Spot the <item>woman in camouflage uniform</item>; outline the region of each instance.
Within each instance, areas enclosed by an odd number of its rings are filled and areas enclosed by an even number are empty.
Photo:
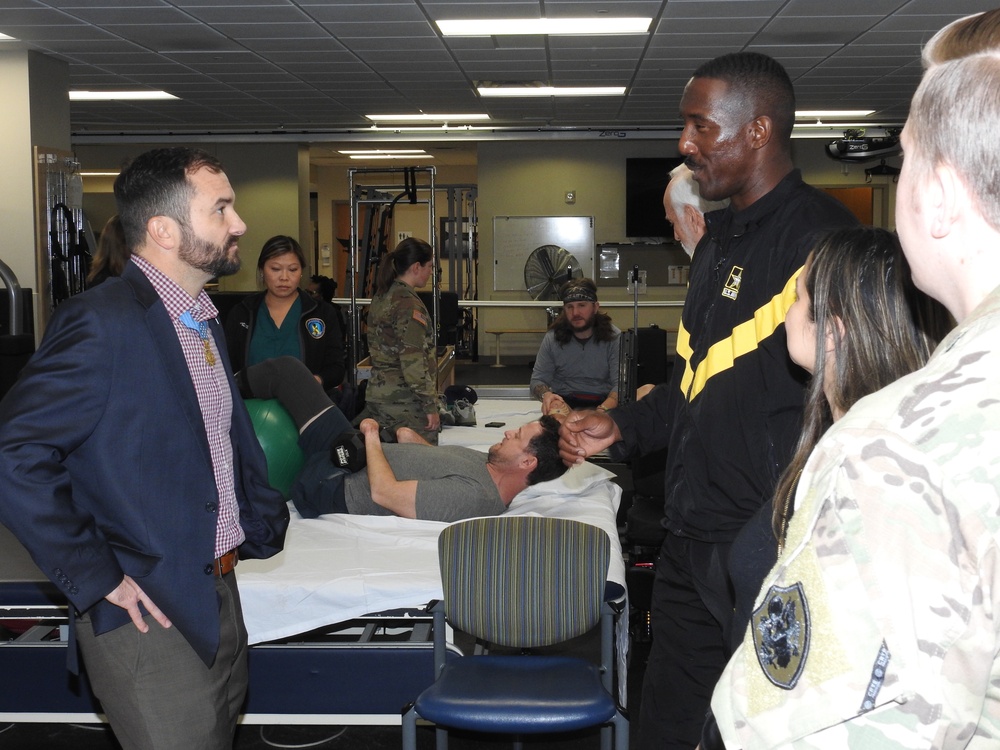
[[[368,415],[394,432],[400,426],[412,427],[431,443],[436,444],[440,425],[436,379],[436,343],[431,317],[415,290],[426,285],[433,271],[433,250],[427,242],[414,238],[404,240],[382,260],[368,317],[368,336],[372,370],[366,393],[366,410]]]

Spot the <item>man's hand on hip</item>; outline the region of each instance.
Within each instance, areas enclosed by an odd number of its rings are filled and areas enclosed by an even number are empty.
[[[133,579],[126,575],[118,586],[105,597],[107,601],[126,610],[135,626],[142,633],[148,632],[149,626],[145,623],[139,604],[143,605],[150,615],[164,628],[169,628],[172,624],[165,614],[158,608]]]

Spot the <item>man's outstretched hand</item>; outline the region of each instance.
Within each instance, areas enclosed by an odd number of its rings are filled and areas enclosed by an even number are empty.
[[[607,413],[600,411],[575,411],[563,420],[560,430],[559,449],[562,460],[569,466],[580,463],[587,457],[599,452],[621,439],[621,434],[615,422]]]

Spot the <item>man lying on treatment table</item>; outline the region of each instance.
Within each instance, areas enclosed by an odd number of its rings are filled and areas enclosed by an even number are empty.
[[[302,363],[293,357],[280,357],[249,367],[236,376],[245,398],[277,398],[299,428],[299,445],[307,458],[291,489],[291,500],[302,517],[313,518],[326,513],[394,515],[425,520],[448,521],[503,513],[514,497],[528,486],[562,476],[567,468],[558,455],[558,421],[550,416],[505,432],[504,440],[492,446],[487,454],[461,446],[432,446],[410,428],[400,428],[395,435],[396,443],[382,444],[378,422],[368,419],[362,421],[360,438]],[[352,453],[350,461],[330,453],[338,448]]]

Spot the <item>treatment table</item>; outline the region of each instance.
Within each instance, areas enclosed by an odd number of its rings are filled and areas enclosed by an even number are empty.
[[[335,515],[303,520],[293,510],[284,550],[268,560],[242,560],[236,569],[250,641],[250,684],[243,722],[257,724],[400,724],[400,709],[433,681],[431,624],[426,604],[442,596],[436,540],[445,523],[388,517]],[[66,671],[67,613],[65,603],[5,528],[0,525],[0,626],[6,631],[0,645],[0,674],[7,688],[0,692],[0,722],[93,722],[103,720],[85,679],[76,679]],[[515,498],[507,512],[571,518],[600,526],[608,533],[614,553],[607,578],[625,594],[625,572],[615,517],[622,492],[607,470],[590,463],[571,469],[562,478],[530,487]],[[503,438],[503,431],[539,417],[537,401],[480,398],[476,405],[478,427],[446,427],[440,442],[484,449]],[[628,648],[627,628],[619,624],[617,640],[620,700],[624,705],[625,662]],[[505,421],[504,429],[482,427],[490,421]],[[453,646],[455,659],[462,653]]]

